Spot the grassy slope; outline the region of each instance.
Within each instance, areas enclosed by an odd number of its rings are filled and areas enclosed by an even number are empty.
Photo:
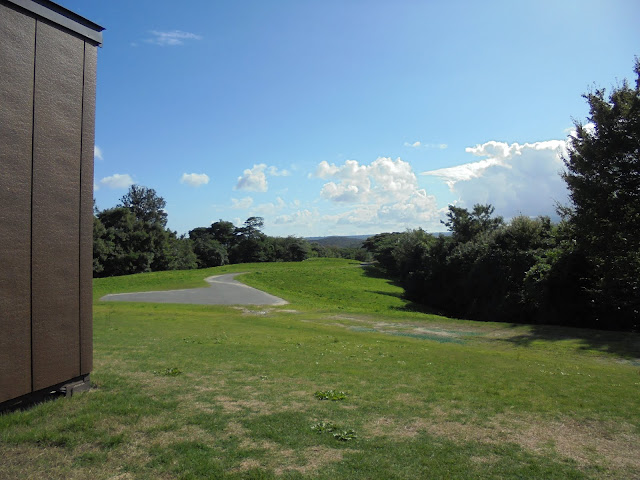
[[[68,400],[63,399],[0,417],[0,478],[307,478],[632,478],[640,474],[640,369],[639,336],[572,329],[469,322],[424,314],[402,301],[400,288],[365,272],[357,263],[341,260],[316,260],[295,264],[255,264],[185,272],[168,272],[95,280],[95,390]],[[98,302],[105,293],[204,286],[203,277],[234,271],[250,272],[239,279],[290,301],[290,305],[269,309]],[[313,393],[332,389],[347,392],[346,400],[318,401]],[[330,421],[341,428],[336,432],[315,433],[311,426]],[[332,435],[353,428],[358,438],[341,442]]]

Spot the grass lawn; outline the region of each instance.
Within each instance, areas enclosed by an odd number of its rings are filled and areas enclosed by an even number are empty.
[[[319,259],[296,263],[236,265],[206,270],[156,273],[94,280],[94,387],[90,392],[41,404],[28,410],[0,415],[0,479],[45,478],[109,479],[302,478],[350,479],[481,478],[610,479],[640,478],[640,336],[636,334],[455,320],[431,314],[401,299],[401,289],[352,261]],[[236,279],[288,300],[288,305],[264,308],[99,302],[100,296],[110,293],[205,286],[204,277],[228,272],[249,272]]]

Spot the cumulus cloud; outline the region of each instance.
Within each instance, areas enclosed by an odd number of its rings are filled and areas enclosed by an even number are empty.
[[[183,173],[181,178],[180,183],[189,185],[190,186],[197,187],[209,183],[210,179],[208,175],[203,173],[202,174],[190,173],[192,174]]]
[[[129,174],[115,174],[111,176],[105,177],[99,181],[99,185],[112,189],[125,189],[132,185],[134,182],[132,178]]]
[[[421,174],[440,178],[447,184],[452,192],[458,195],[461,205],[470,206],[476,203],[490,203],[496,207],[496,212],[508,218],[521,214],[533,216],[538,215],[554,215],[556,202],[563,203],[567,201],[567,191],[565,183],[559,175],[564,166],[561,156],[566,150],[566,142],[559,140],[520,144],[516,143],[510,144],[493,141],[467,148],[466,152],[484,159],[452,167],[424,172]]]
[[[239,177],[235,188],[237,190],[243,190],[259,192],[266,192],[268,187],[265,169],[268,167],[264,164],[257,164],[251,169],[245,169],[242,176]]]
[[[274,166],[268,166],[263,163],[259,164],[254,164],[253,168],[244,170],[243,175],[239,177],[236,185],[233,189],[238,190],[244,190],[260,192],[266,192],[268,188],[267,175],[270,176],[281,177],[288,176],[292,173],[285,169],[281,170]]]
[[[317,167],[314,176],[331,181],[324,184],[320,193],[323,198],[351,208],[340,213],[325,216],[323,220],[340,224],[357,224],[361,226],[399,228],[405,228],[423,225],[439,216],[435,197],[419,188],[417,178],[410,164],[398,158],[394,160],[386,157],[381,157],[368,165],[360,165],[356,160],[347,160],[344,164],[339,166],[323,161]]]
[[[253,204],[253,198],[251,197],[245,197],[241,199],[237,199],[233,198],[231,200],[233,209],[246,209],[250,208]]]
[[[103,154],[101,148],[96,145],[94,145],[94,159],[103,160]]]
[[[175,30],[171,31],[150,31],[152,37],[147,39],[145,42],[160,46],[179,46],[184,45],[186,41],[195,40],[200,40],[204,37],[193,33],[180,31],[181,30]]]
[[[395,160],[387,157],[380,157],[369,165],[360,165],[356,160],[348,160],[341,166],[331,165],[324,161],[319,164],[316,170],[316,176],[323,179],[336,178],[337,182],[332,181],[325,184],[322,189],[321,194],[324,198],[339,202],[367,202],[372,200],[381,203],[406,199],[408,194],[417,189],[417,179],[409,163],[405,162],[399,158]]]

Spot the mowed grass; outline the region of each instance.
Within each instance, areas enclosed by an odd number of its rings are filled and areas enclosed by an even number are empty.
[[[404,479],[427,478],[640,478],[640,337],[635,334],[454,320],[427,313],[401,299],[401,289],[355,262],[322,259],[296,263],[238,265],[197,271],[157,273],[95,280],[93,389],[87,393],[0,416],[0,478],[159,479],[251,478]],[[249,272],[238,279],[291,302],[281,307],[231,307],[99,302],[100,296],[110,293],[205,286],[205,276],[234,272]]]

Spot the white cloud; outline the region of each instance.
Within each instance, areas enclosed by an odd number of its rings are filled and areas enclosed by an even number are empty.
[[[270,166],[267,170],[268,174],[272,176],[289,176],[292,174],[287,170],[286,169],[280,170],[274,166]]]
[[[327,161],[322,161],[318,166],[314,175],[319,178],[329,178],[334,175],[340,171],[340,167],[333,165],[329,165]]]
[[[310,226],[314,224],[317,219],[317,212],[313,212],[307,209],[302,210],[298,210],[291,214],[277,216],[275,220],[275,224],[280,225]]]
[[[210,179],[208,175],[203,173],[202,174],[190,173],[192,174],[183,173],[181,178],[180,183],[186,184],[195,187],[197,187],[201,185],[209,183]]]
[[[324,161],[319,164],[315,173],[316,177],[336,180],[325,183],[320,192],[323,198],[340,205],[349,207],[346,211],[324,216],[323,221],[337,224],[350,225],[378,230],[382,228],[401,229],[422,226],[439,218],[440,213],[434,196],[419,188],[417,179],[410,164],[398,158],[394,160],[382,156],[368,165],[360,165],[356,160],[348,160],[340,167]]]
[[[257,164],[251,169],[245,169],[242,176],[239,177],[235,188],[237,190],[245,190],[259,192],[266,192],[268,187],[265,170],[268,167],[264,164]]]
[[[245,197],[241,199],[237,199],[233,198],[231,200],[233,209],[246,209],[250,208],[253,204],[253,198],[251,197]]]
[[[172,31],[150,31],[152,38],[145,40],[148,43],[161,46],[177,46],[184,45],[185,41],[192,40],[200,40],[204,37],[193,33],[180,31],[181,30],[174,30]]]
[[[254,164],[253,168],[244,170],[243,175],[239,177],[234,190],[244,190],[260,192],[266,192],[268,188],[267,175],[271,176],[282,177],[292,175],[287,169],[280,170],[274,166],[268,166],[263,163],[259,164]]]
[[[405,142],[404,145],[406,147],[415,148],[434,149],[438,149],[442,150],[448,148],[448,145],[444,143],[434,144],[436,143],[429,143],[425,144],[419,141],[417,141],[412,143],[408,142]]]
[[[132,185],[134,182],[132,178],[129,174],[115,174],[111,176],[105,177],[99,181],[99,185],[112,189],[125,189]]]
[[[329,182],[322,187],[321,194],[324,198],[339,202],[357,202],[360,198],[361,195],[365,193],[365,188],[359,187],[357,185],[343,184],[345,183],[337,184],[333,182]],[[363,202],[366,199],[362,198]]]
[[[286,207],[286,203],[284,201],[281,197],[277,197],[275,202],[271,202],[258,205],[254,208],[254,213],[263,216],[269,215],[269,216],[273,215]]]
[[[595,134],[596,127],[594,123],[590,122],[587,123],[583,125],[583,126],[587,133],[591,134]],[[575,137],[577,136],[577,130],[575,125],[571,126],[564,130],[564,132],[568,135],[566,136]]]
[[[567,201],[567,191],[565,183],[559,175],[565,166],[560,156],[566,151],[566,141],[552,140],[539,142],[522,144],[516,143],[511,144],[493,141],[467,148],[466,152],[485,159],[457,166],[424,172],[421,174],[441,178],[459,198],[460,205],[469,207],[476,203],[490,203],[496,207],[496,213],[509,218],[520,214],[533,216],[538,215],[554,215],[556,202],[563,203]]]
[[[409,163],[405,162],[399,158],[395,160],[387,157],[380,157],[369,165],[360,165],[356,160],[348,160],[341,166],[330,165],[325,161],[320,163],[316,171],[316,176],[323,178],[337,178],[338,182],[327,182],[322,189],[321,194],[324,198],[338,202],[369,202],[382,203],[406,199],[413,191],[417,190],[417,179]]]
[[[96,145],[94,145],[94,159],[103,160],[103,154],[101,148]]]
[[[494,165],[500,165],[499,160],[495,159],[489,159],[476,162],[450,167],[424,172],[420,174],[438,177],[443,179],[451,190],[457,182],[468,180],[481,176],[486,169]]]

